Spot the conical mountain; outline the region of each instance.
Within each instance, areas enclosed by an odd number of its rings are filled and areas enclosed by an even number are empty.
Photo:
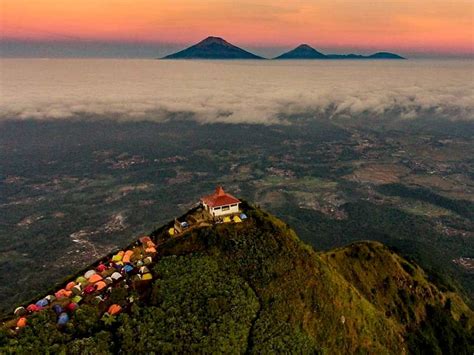
[[[328,57],[322,53],[316,50],[310,46],[306,44],[302,44],[297,47],[296,48],[277,57],[274,59],[325,59]]]
[[[222,38],[210,36],[202,41],[190,47],[176,53],[164,57],[163,59],[263,59],[263,58],[233,45]]]

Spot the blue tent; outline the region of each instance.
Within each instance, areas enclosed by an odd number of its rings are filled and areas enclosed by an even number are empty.
[[[124,268],[123,268],[126,273],[127,273],[131,272],[134,268],[133,266],[129,265],[125,265]]]
[[[244,220],[248,218],[246,214],[242,213],[241,212],[240,217],[243,221]]]
[[[36,306],[41,307],[46,307],[49,303],[46,299],[42,299],[36,302]]]
[[[61,314],[63,312],[63,308],[59,305],[57,304],[53,306],[53,310],[54,310],[56,314]]]
[[[59,316],[57,324],[59,325],[63,325],[67,324],[68,320],[69,322],[69,317],[67,313],[61,313]]]

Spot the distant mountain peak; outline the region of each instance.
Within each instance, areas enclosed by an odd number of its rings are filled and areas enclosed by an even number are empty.
[[[203,40],[197,44],[209,44],[213,43],[224,44],[229,44],[227,41],[220,37],[214,36],[209,36]]]
[[[298,49],[310,49],[315,50],[312,47],[307,44],[300,44],[300,45],[295,48]]]
[[[179,52],[164,57],[163,59],[264,59],[256,55],[231,44],[221,37],[210,36],[194,45]]]
[[[281,55],[275,58],[276,59],[325,59],[326,57],[325,55],[307,44],[301,44],[292,50]]]

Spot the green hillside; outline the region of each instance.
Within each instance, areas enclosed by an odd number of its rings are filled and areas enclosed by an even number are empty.
[[[10,329],[12,321],[5,323],[0,336],[0,353],[42,353],[46,352],[76,354],[137,353],[185,353],[194,352],[259,353],[279,352],[294,353],[437,353],[470,354],[473,350],[474,314],[457,294],[441,292],[436,286],[428,281],[422,269],[403,259],[379,243],[362,242],[325,253],[318,253],[303,243],[285,223],[258,209],[246,206],[247,219],[243,223],[215,225],[191,230],[177,237],[169,237],[167,225],[152,233],[151,237],[158,246],[158,253],[150,267],[154,281],[129,283],[126,279],[116,284],[103,303],[96,305],[84,300],[64,328],[56,325],[56,315],[50,308],[29,316],[27,326],[18,331]],[[123,311],[115,316],[103,316],[110,304],[121,304]]]

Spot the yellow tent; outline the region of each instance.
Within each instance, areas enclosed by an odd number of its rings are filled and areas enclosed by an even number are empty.
[[[112,261],[117,262],[122,260],[123,256],[124,255],[117,254],[112,257]]]
[[[235,223],[241,223],[242,221],[240,217],[238,216],[234,216],[233,220],[234,220]]]
[[[227,216],[223,218],[223,222],[226,223],[232,222],[231,221],[231,220],[229,216]]]
[[[142,280],[152,280],[152,275],[151,273],[147,273],[142,276]]]
[[[172,236],[174,236],[175,232],[174,228],[170,228],[169,230],[169,234]]]

